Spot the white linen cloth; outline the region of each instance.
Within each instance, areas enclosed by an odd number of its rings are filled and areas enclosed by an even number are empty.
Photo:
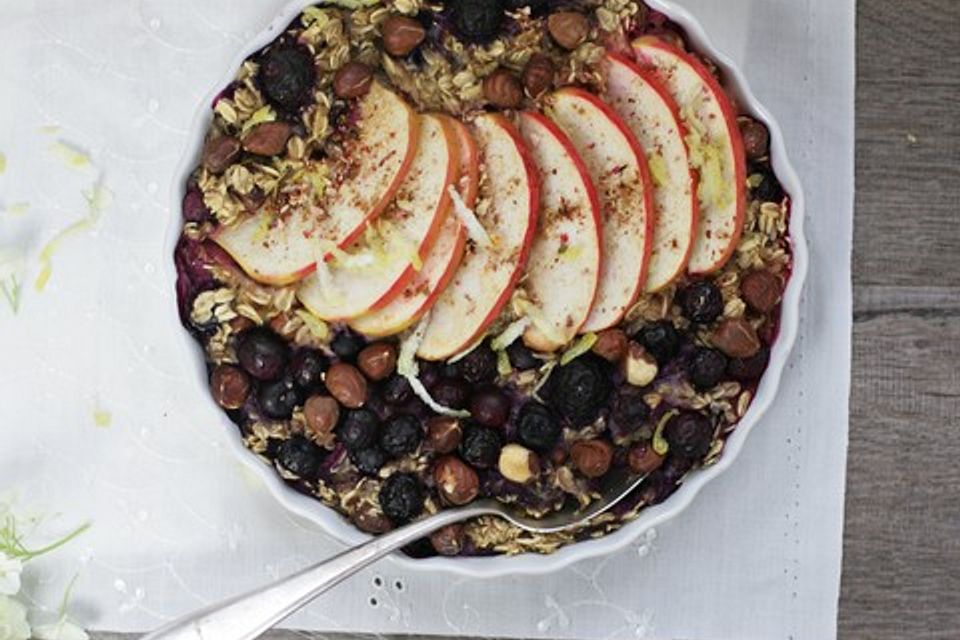
[[[27,573],[26,591],[36,602],[55,606],[67,581],[79,571],[73,608],[82,623],[99,629],[140,630],[333,554],[340,546],[312,525],[286,514],[225,449],[235,434],[195,419],[195,391],[179,372],[171,345],[177,334],[160,322],[174,292],[160,268],[171,180],[196,109],[245,41],[262,28],[286,0],[1,0],[0,38],[0,150],[8,160],[0,191],[0,248],[25,250],[27,278],[19,315],[0,306],[0,489],[14,489],[28,506],[61,514],[53,528],[91,520],[92,530]],[[792,158],[806,186],[812,270],[805,296],[801,334],[775,406],[755,430],[735,466],[703,491],[688,511],[615,556],[586,561],[551,576],[478,581],[403,571],[390,559],[343,584],[288,622],[288,626],[324,630],[559,638],[640,638],[708,640],[824,640],[835,637],[847,442],[851,317],[850,267],[853,179],[854,1],[848,0],[686,0],[717,44],[742,66],[757,93],[784,126]],[[87,214],[82,193],[99,171],[115,198],[93,228],[67,238],[54,255],[52,277],[43,293],[33,290],[40,248],[59,230]],[[50,151],[55,139],[90,151],[95,167],[71,170]]]

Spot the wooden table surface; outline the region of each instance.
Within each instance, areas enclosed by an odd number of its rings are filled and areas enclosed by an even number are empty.
[[[843,573],[838,636],[844,640],[955,640],[960,637],[960,105],[960,0],[858,0],[857,192],[854,261],[854,356]],[[265,637],[271,640],[301,640],[319,637],[297,632],[276,632]],[[97,634],[96,640],[121,640],[121,634]]]

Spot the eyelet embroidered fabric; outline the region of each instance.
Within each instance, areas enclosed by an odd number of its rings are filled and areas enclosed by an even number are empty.
[[[226,446],[236,434],[198,420],[192,377],[183,375],[173,346],[180,328],[166,325],[174,289],[162,270],[170,184],[196,108],[240,48],[285,4],[280,0],[110,0],[44,1],[7,6],[0,29],[0,149],[8,164],[0,179],[0,255],[24,252],[20,313],[0,306],[0,489],[12,489],[28,507],[59,514],[51,528],[90,519],[94,528],[72,546],[39,562],[25,589],[34,602],[55,606],[72,575],[77,574],[75,614],[89,628],[142,631],[189,610],[296,570],[343,548],[315,526],[284,511]],[[852,219],[854,1],[805,0],[689,0],[684,4],[701,20],[720,49],[730,53],[785,129],[789,151],[807,187],[807,229],[812,255],[800,336],[775,404],[754,431],[733,468],[708,486],[683,515],[642,535],[622,552],[576,564],[549,576],[482,580],[409,570],[391,559],[363,572],[287,622],[293,628],[338,631],[559,638],[823,639],[835,637],[846,450],[851,308],[849,269]],[[33,287],[43,244],[91,210],[83,194],[100,181],[113,194],[112,203],[90,226],[64,238],[51,258],[52,275],[42,293]],[[91,162],[64,162],[57,143],[88,153]]]

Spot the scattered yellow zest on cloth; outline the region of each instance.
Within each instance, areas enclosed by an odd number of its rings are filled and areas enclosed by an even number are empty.
[[[27,212],[30,207],[30,203],[26,202],[18,202],[10,205],[5,208],[4,211],[9,214],[14,215],[21,215]]]
[[[12,249],[7,249],[0,247],[0,296],[7,302],[14,314],[19,312],[22,290],[22,283],[21,276],[26,264],[25,256],[22,251],[16,248]]]
[[[94,408],[92,415],[95,426],[99,428],[109,428],[112,423],[112,415],[109,411],[98,406]]]
[[[92,164],[91,160],[88,154],[68,143],[58,140],[51,145],[50,149],[66,166],[76,169],[84,169]]]
[[[44,246],[40,253],[41,270],[34,283],[35,291],[42,292],[46,286],[52,274],[53,267],[52,262],[54,255],[62,243],[71,236],[90,230],[95,226],[103,212],[112,204],[113,194],[99,180],[90,192],[83,193],[88,205],[88,215],[60,231]]]

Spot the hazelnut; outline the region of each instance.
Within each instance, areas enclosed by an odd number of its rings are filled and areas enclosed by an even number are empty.
[[[760,270],[749,273],[743,277],[740,286],[741,293],[747,305],[761,313],[769,313],[773,311],[781,300],[782,292],[782,283],[779,277],[767,271]]]
[[[764,157],[769,153],[770,136],[767,127],[759,121],[746,117],[739,118],[739,127],[743,141],[746,157],[751,160],[756,160]]]
[[[633,472],[640,475],[646,475],[658,469],[663,463],[664,457],[656,452],[651,443],[636,444],[629,452],[628,457],[628,464]]]
[[[360,371],[352,365],[345,363],[335,363],[326,371],[325,384],[330,394],[345,407],[353,409],[360,408],[365,404],[368,394],[367,382]]]
[[[373,81],[373,70],[367,65],[360,62],[353,61],[347,63],[336,72],[333,82],[334,93],[340,98],[349,99],[361,97],[369,91]]]
[[[466,537],[464,528],[462,524],[457,523],[444,527],[430,535],[430,541],[436,552],[443,556],[456,556],[460,554],[464,547]]]
[[[462,428],[458,419],[446,416],[437,416],[430,419],[427,424],[427,441],[430,446],[436,453],[443,454],[447,454],[456,450],[460,443],[462,438]]]
[[[256,324],[251,320],[243,316],[238,316],[229,322],[229,325],[233,334],[238,334],[254,326]]]
[[[553,62],[547,55],[538,53],[532,55],[529,59],[522,73],[522,80],[527,92],[531,97],[536,98],[540,96],[550,89],[554,81],[555,73]]]
[[[758,353],[762,345],[756,332],[751,324],[742,318],[730,318],[722,322],[714,331],[711,338],[712,344],[726,355],[732,358],[744,359],[750,358]]]
[[[576,469],[583,475],[589,478],[599,478],[607,473],[611,465],[613,454],[613,448],[611,444],[602,440],[590,440],[586,441],[578,441],[571,446],[570,456]]]
[[[501,450],[498,465],[498,470],[507,480],[521,484],[526,483],[538,476],[541,470],[539,457],[533,452],[518,444],[508,444]]]
[[[384,49],[391,55],[400,57],[407,56],[423,42],[426,36],[426,31],[422,24],[413,18],[399,15],[393,15],[384,20],[381,26]]]
[[[483,80],[483,89],[486,99],[494,106],[505,109],[517,108],[523,102],[523,86],[518,78],[508,70],[503,68],[499,68]]]
[[[237,138],[230,136],[225,136],[221,135],[210,139],[206,142],[202,154],[202,161],[203,167],[213,174],[221,174],[230,166],[240,153],[241,149],[241,143]]]
[[[609,329],[598,334],[597,340],[592,349],[593,352],[608,361],[614,363],[618,362],[626,355],[628,347],[628,340],[625,332],[619,329]]]
[[[352,516],[353,523],[361,530],[373,534],[382,534],[390,531],[393,527],[392,522],[379,510],[369,504],[363,503]]]
[[[575,49],[586,40],[590,32],[590,22],[586,15],[575,11],[562,11],[550,15],[547,20],[547,27],[551,36],[560,47],[569,50]]]
[[[630,342],[627,350],[627,354],[623,364],[625,378],[630,385],[640,387],[647,386],[655,380],[658,373],[658,366],[655,358],[651,355],[639,344],[635,342]]]
[[[458,506],[465,505],[477,497],[479,490],[479,479],[475,470],[455,456],[445,456],[436,462],[433,473],[435,483],[440,494],[444,500],[453,505]]]
[[[231,365],[220,365],[213,370],[210,380],[211,392],[216,402],[222,407],[229,410],[239,409],[245,403],[250,391],[250,379],[246,372],[238,367]]]
[[[309,429],[317,435],[327,435],[331,433],[338,423],[340,415],[339,405],[335,399],[329,396],[318,395],[310,398],[306,401],[303,411],[305,420]]]
[[[361,371],[369,378],[374,381],[382,381],[389,377],[395,370],[397,359],[397,352],[393,345],[383,342],[377,342],[366,347],[358,354],[357,364]]]
[[[263,122],[254,126],[244,137],[242,143],[243,148],[250,153],[263,156],[272,156],[277,155],[284,151],[288,140],[292,134],[292,126],[288,123],[279,121]]]

